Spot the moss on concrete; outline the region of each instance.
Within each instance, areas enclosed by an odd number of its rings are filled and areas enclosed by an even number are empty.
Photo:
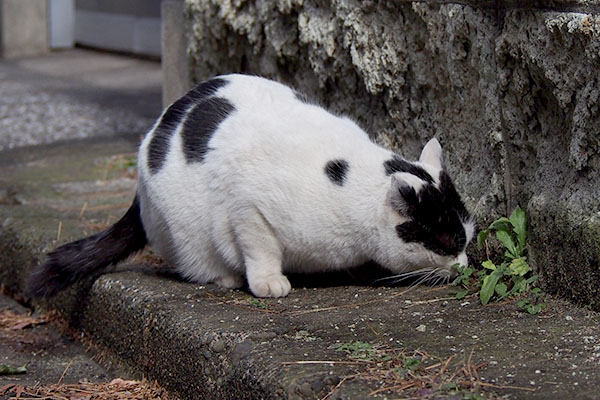
[[[537,195],[530,203],[530,213],[533,239],[530,248],[532,260],[538,269],[543,287],[548,291],[559,295],[581,305],[586,305],[600,310],[600,265],[598,261],[600,257],[600,214],[589,216],[576,209],[567,209],[565,205]]]

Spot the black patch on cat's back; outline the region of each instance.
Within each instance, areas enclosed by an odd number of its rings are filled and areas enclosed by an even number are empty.
[[[416,176],[422,180],[428,183],[433,183],[433,179],[430,174],[421,167],[410,162],[405,160],[397,155],[394,155],[392,159],[385,161],[384,164],[385,171],[388,176],[394,173],[399,172],[406,172]]]
[[[188,113],[181,133],[183,141],[183,150],[187,163],[198,162],[202,162],[206,154],[209,150],[208,144],[213,134],[219,126],[236,108],[227,99],[216,97],[211,97],[198,104]]]
[[[169,148],[170,140],[177,126],[181,123],[192,106],[201,102],[213,95],[217,90],[229,82],[220,78],[215,78],[198,85],[172,104],[163,114],[157,126],[152,134],[148,149],[148,168],[153,175],[160,170],[166,158]]]
[[[349,164],[346,160],[340,159],[328,161],[324,169],[325,173],[331,181],[335,184],[339,186],[343,186],[348,172]]]

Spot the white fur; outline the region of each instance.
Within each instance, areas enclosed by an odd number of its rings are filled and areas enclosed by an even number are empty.
[[[142,219],[150,244],[185,276],[197,282],[216,282],[226,287],[240,287],[245,276],[255,296],[286,296],[291,288],[284,272],[308,272],[341,269],[373,260],[396,273],[423,268],[437,268],[446,272],[457,260],[439,256],[414,243],[404,243],[395,233],[395,226],[406,220],[392,208],[389,199],[393,179],[385,174],[383,163],[392,157],[392,152],[372,143],[365,132],[349,119],[335,116],[316,106],[299,102],[288,87],[262,78],[238,75],[223,76],[229,83],[218,90],[215,95],[225,98],[235,106],[235,110],[219,127],[210,140],[211,149],[202,163],[187,163],[182,152],[182,140],[179,127],[172,136],[168,156],[162,168],[153,176],[148,169],[147,154],[153,130],[145,137],[139,152],[139,196]],[[326,162],[342,158],[350,164],[344,186],[334,185],[323,171]],[[425,147],[421,162],[436,179],[441,168],[441,148],[436,140]],[[400,173],[404,181],[418,188],[420,179]],[[458,257],[466,261],[464,254]]]

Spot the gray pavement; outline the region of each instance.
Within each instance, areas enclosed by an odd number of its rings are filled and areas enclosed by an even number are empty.
[[[129,133],[144,134],[161,111],[161,63],[79,49],[75,49],[20,60],[0,61],[0,150],[64,140]]]
[[[0,387],[10,384],[21,385],[32,387],[36,385],[48,385],[60,383],[67,384],[77,383],[84,380],[91,382],[106,382],[115,377],[114,371],[110,372],[92,359],[94,353],[87,352],[84,346],[63,334],[57,327],[50,324],[41,322],[44,318],[38,314],[31,315],[31,310],[23,306],[6,296],[0,294],[0,364],[8,365],[14,367],[26,366],[26,374],[0,376]],[[30,314],[32,319],[28,325]]]

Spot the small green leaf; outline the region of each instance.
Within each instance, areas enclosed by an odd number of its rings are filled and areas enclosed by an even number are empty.
[[[484,261],[482,264],[483,267],[490,270],[496,270],[496,266],[495,265],[491,260],[486,260],[488,261]]]
[[[265,303],[259,300],[260,299],[252,298],[254,299],[250,299],[250,303],[255,307],[264,309],[268,308],[268,305]]]
[[[413,371],[417,370],[420,366],[422,361],[416,358],[408,357],[404,359],[402,364],[404,368],[408,370]]]
[[[527,284],[531,284],[536,281],[539,277],[539,275],[535,274],[537,275],[532,275],[531,277],[527,278],[526,283]]]
[[[11,366],[3,364],[0,364],[0,375],[10,375],[23,374],[27,372],[26,366],[16,367]]]
[[[489,234],[489,230],[488,229],[480,231],[477,237],[477,243],[478,249],[482,249],[485,245],[485,242]]]
[[[503,231],[498,231],[496,232],[496,236],[501,243],[505,246],[512,257],[509,258],[517,258],[519,255],[516,247],[512,237],[511,236],[508,232],[501,230]]]
[[[527,235],[527,223],[525,213],[518,205],[513,212],[510,217],[510,222],[513,227],[515,234],[516,232],[518,242],[518,246],[521,252],[525,247]]]
[[[493,222],[489,227],[488,230],[503,231],[509,232],[512,230],[511,227],[511,223],[509,219],[505,217],[501,217]]]
[[[497,270],[499,275],[502,276],[506,275],[510,275],[511,274],[507,273],[508,269],[508,265],[505,261],[501,264],[496,266],[496,270]]]
[[[463,290],[458,292],[455,294],[455,299],[459,300],[464,298],[470,292],[467,290]]]
[[[521,293],[525,291],[528,285],[526,281],[523,277],[516,275],[515,275],[511,278],[513,278],[514,285],[510,292],[512,294],[517,294]]]
[[[525,306],[529,304],[529,300],[520,300],[517,304],[518,307],[520,308],[524,308]]]
[[[495,291],[499,296],[505,296],[507,292],[507,285],[504,283],[501,282],[496,284]]]
[[[495,287],[500,277],[500,275],[494,271],[489,275],[484,278],[482,287],[480,291],[480,298],[483,305],[488,304],[495,291]]]
[[[467,267],[465,266],[464,266],[459,263],[454,263],[450,268],[453,270],[457,271],[458,273],[462,272],[463,269]]]
[[[530,267],[527,263],[524,258],[519,257],[512,260],[509,266],[509,268],[511,275],[516,275],[523,276],[532,270],[531,269]]]
[[[532,315],[536,315],[545,307],[545,303],[541,303],[536,305],[530,304],[525,307],[525,308],[528,313]]]

